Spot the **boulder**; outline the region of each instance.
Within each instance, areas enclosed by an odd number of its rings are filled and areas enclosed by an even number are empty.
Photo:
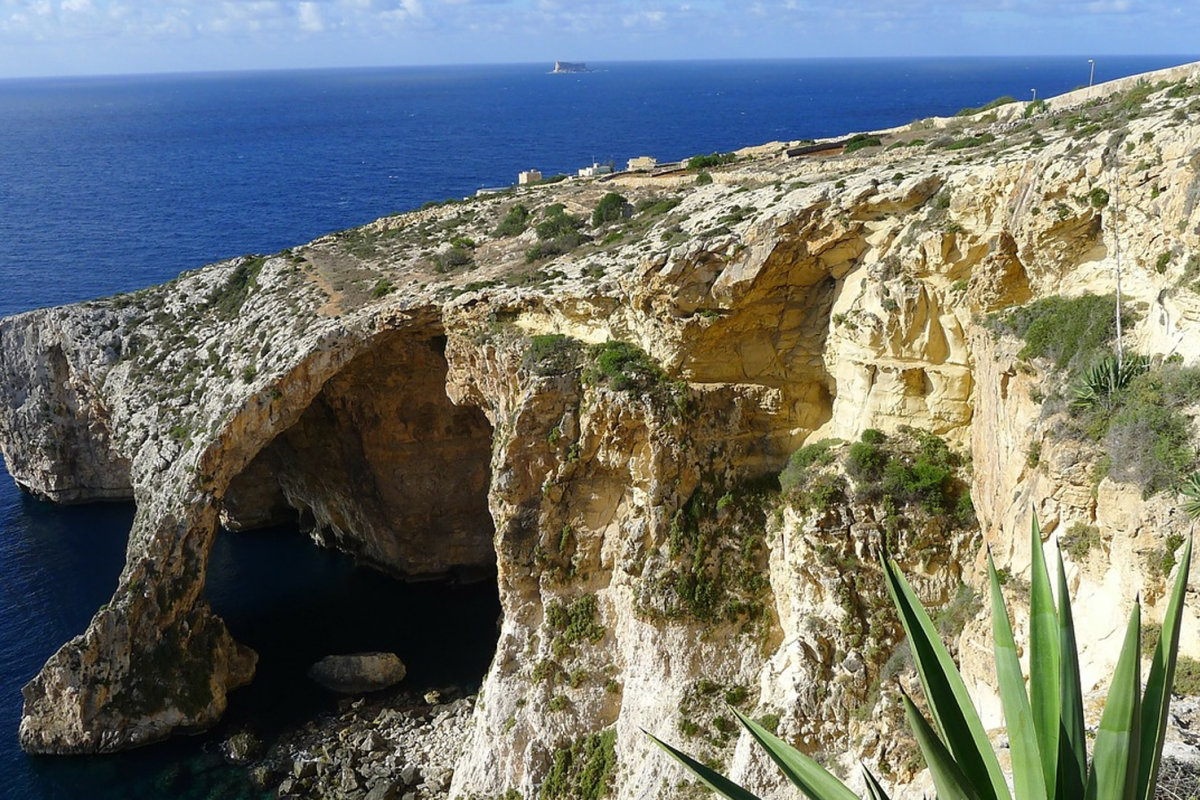
[[[392,653],[373,652],[342,655],[330,655],[316,663],[308,670],[308,677],[325,688],[338,693],[353,694],[382,690],[399,683],[406,676],[406,668],[400,658]]]

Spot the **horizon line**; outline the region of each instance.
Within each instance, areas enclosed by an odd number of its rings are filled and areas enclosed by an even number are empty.
[[[1035,54],[969,55],[859,55],[837,56],[789,56],[634,59],[556,59],[570,63],[601,66],[643,64],[813,62],[924,61],[972,60],[987,61],[1032,59],[1047,60],[1063,60],[1080,59],[1085,63],[1090,60],[1150,58],[1183,59],[1177,66],[1200,61],[1200,53]],[[304,73],[383,71],[415,69],[505,67],[553,65],[553,60],[514,60],[486,62],[437,62],[406,64],[351,65],[316,67],[276,67],[150,71],[103,73],[65,73],[28,76],[0,76],[0,84],[7,83],[64,80],[97,80],[129,78],[222,76]]]

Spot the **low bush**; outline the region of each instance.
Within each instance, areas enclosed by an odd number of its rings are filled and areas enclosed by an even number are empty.
[[[635,345],[621,341],[611,340],[604,343],[591,346],[587,352],[592,365],[584,372],[584,378],[587,383],[594,385],[604,384],[617,391],[646,391],[665,380],[666,376],[660,366],[644,351]]]
[[[583,354],[583,344],[579,340],[560,334],[532,335],[529,346],[523,359],[523,366],[540,376],[561,375],[579,369]]]
[[[526,252],[526,261],[531,263],[540,259],[565,254],[575,249],[590,239],[579,231],[585,221],[577,216],[567,213],[562,203],[555,203],[543,210],[543,219],[535,227],[539,243]]]
[[[467,267],[473,264],[473,255],[469,249],[457,246],[453,246],[435,255],[435,272],[444,273]]]
[[[687,169],[695,171],[708,169],[732,163],[737,160],[734,153],[714,153],[707,155],[700,155],[689,158],[686,165]]]
[[[782,490],[786,493],[791,492],[798,487],[807,478],[810,468],[814,466],[824,466],[832,463],[834,459],[833,447],[842,443],[837,439],[824,439],[817,442],[804,446],[792,453],[786,466],[779,476],[779,482]]]
[[[654,217],[667,213],[681,204],[682,199],[677,197],[668,197],[660,199],[652,198],[648,198],[638,201],[634,208],[634,214],[638,216]]]
[[[1115,336],[1115,296],[1086,294],[1073,298],[1054,296],[1041,299],[1016,309],[989,317],[988,324],[995,333],[1010,333],[1024,340],[1025,344],[1018,354],[1021,359],[1049,358],[1058,369],[1068,369],[1072,375],[1077,374],[1111,352],[1110,344]],[[1128,308],[1122,308],[1122,323],[1127,328],[1137,321],[1137,315]]]
[[[881,139],[877,136],[866,134],[856,134],[846,141],[843,152],[849,154],[865,148],[882,146]]]
[[[1148,496],[1183,484],[1190,473],[1200,466],[1193,441],[1194,425],[1189,411],[1200,392],[1200,368],[1168,363],[1157,367],[1143,370],[1122,387],[1115,389],[1105,402],[1072,406],[1074,427],[1067,432],[1077,437],[1102,443],[1106,450],[1105,468],[1098,477],[1106,474],[1116,480],[1135,484]],[[1137,357],[1130,355],[1130,360],[1136,363]]]
[[[614,192],[609,192],[602,197],[593,211],[591,222],[593,227],[599,227],[605,224],[620,221],[632,215],[633,209],[624,196]]]

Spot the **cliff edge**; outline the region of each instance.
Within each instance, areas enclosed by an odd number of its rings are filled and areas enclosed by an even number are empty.
[[[931,603],[950,603],[979,577],[978,551],[985,541],[1017,584],[1027,566],[1030,513],[1039,513],[1046,536],[1091,537],[1068,557],[1085,649],[1084,688],[1099,685],[1115,660],[1115,627],[1138,591],[1152,616],[1187,524],[1172,490],[1119,470],[1095,471],[1109,441],[1072,434],[1065,365],[1031,351],[1012,310],[1038,300],[1110,295],[1119,263],[1130,323],[1125,344],[1159,368],[1196,365],[1200,350],[1200,67],[1194,65],[1057,98],[855,137],[843,153],[786,159],[795,142],[752,148],[707,171],[569,181],[399,214],[272,255],[237,258],[132,294],[0,320],[0,451],[23,489],[62,503],[133,497],[138,507],[119,587],[82,635],[63,645],[26,689],[21,745],[33,753],[103,753],[210,726],[224,710],[228,692],[252,679],[256,655],[233,639],[202,597],[209,551],[219,524],[244,529],[300,518],[315,538],[401,579],[495,574],[504,613],[500,639],[451,788],[452,797],[546,794],[557,753],[586,746],[616,764],[605,790],[625,799],[682,794],[676,768],[653,752],[640,729],[692,744],[773,796],[782,789],[745,741],[718,721],[724,701],[765,719],[809,750],[863,754],[900,784],[914,777],[887,725],[863,722],[888,707],[878,688],[899,635],[879,611],[871,564],[883,536],[894,536],[899,560]],[[800,489],[780,497],[770,483],[802,444],[856,439],[881,430],[898,465],[940,452],[970,498],[954,509],[907,494],[898,513],[845,461],[845,446],[829,442],[828,474],[805,473]],[[984,626],[967,613],[954,633],[965,670],[994,721]],[[1184,653],[1200,655],[1195,603],[1184,630]],[[1193,406],[1182,410],[1194,450]]]

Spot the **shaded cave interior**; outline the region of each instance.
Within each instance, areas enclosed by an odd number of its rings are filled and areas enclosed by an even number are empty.
[[[230,484],[223,500],[223,530],[211,554],[206,594],[235,637],[261,653],[256,682],[293,684],[312,662],[328,654],[377,650],[395,651],[410,669],[402,688],[478,685],[494,655],[500,614],[493,523],[488,506],[493,427],[479,408],[453,405],[446,393],[446,340],[440,329],[389,331],[331,378],[293,425],[277,435]],[[302,533],[323,546],[319,550],[302,541]]]

